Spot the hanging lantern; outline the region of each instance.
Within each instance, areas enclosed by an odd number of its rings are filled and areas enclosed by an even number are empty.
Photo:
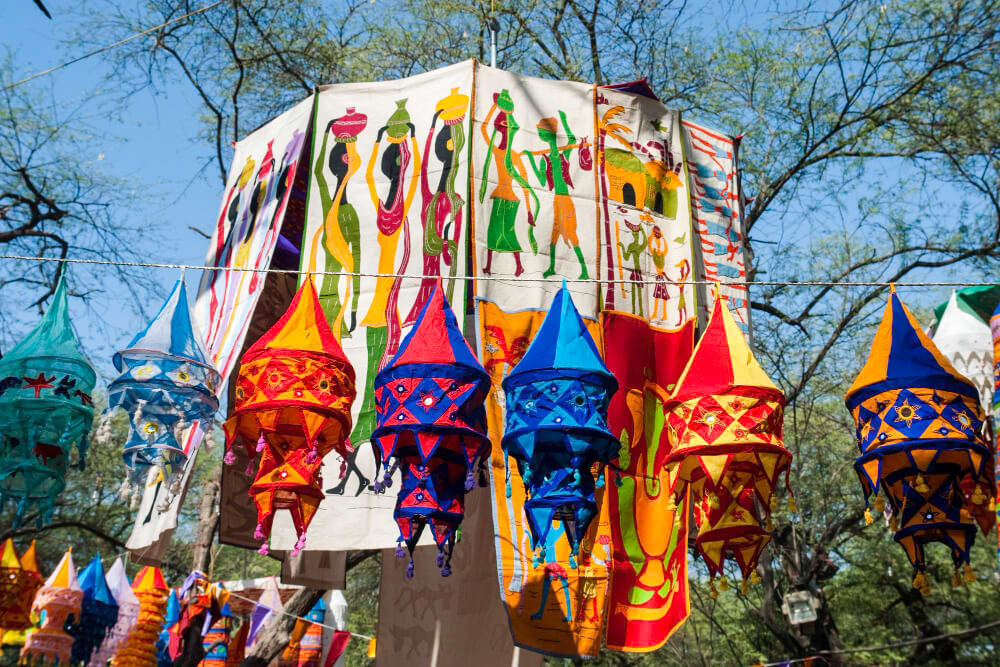
[[[180,602],[176,590],[171,589],[168,598],[163,625],[156,643],[157,656],[156,663],[158,667],[170,667],[173,662],[170,643],[171,632],[177,625],[180,619],[181,613]]]
[[[18,559],[12,539],[8,538],[3,544],[0,554],[0,639],[5,643],[14,643],[14,632],[25,630],[31,626],[30,612],[33,600],[42,582],[35,556],[35,544],[34,540],[22,556]],[[5,631],[11,635],[8,641]]]
[[[555,297],[548,312],[524,356],[501,383],[506,395],[506,422],[502,445],[505,455],[515,458],[528,498],[523,504],[538,567],[549,557],[543,546],[554,519],[562,521],[571,547],[570,567],[575,567],[580,543],[597,511],[594,495],[595,488],[603,483],[605,466],[617,453],[621,443],[608,430],[607,413],[610,399],[617,389],[617,381],[605,365],[564,284]],[[597,483],[590,470],[596,463],[599,469]]]
[[[179,279],[156,317],[134,338],[127,348],[115,354],[113,361],[120,374],[109,386],[109,411],[120,408],[129,415],[129,434],[122,455],[129,472],[123,486],[123,493],[132,488],[136,501],[151,469],[155,468],[167,485],[178,481],[187,459],[182,439],[189,428],[196,423],[207,424],[219,406],[216,392],[220,379],[192,326],[184,282]]]
[[[277,323],[246,351],[242,358],[236,389],[236,407],[225,424],[227,447],[226,463],[234,462],[233,446],[243,445],[252,461],[258,451],[261,456],[249,492],[257,507],[258,517],[255,538],[264,541],[259,552],[265,555],[275,510],[289,509],[298,537],[292,556],[304,548],[306,530],[324,496],[321,477],[323,458],[333,449],[346,458],[353,450],[347,439],[351,429],[351,405],[355,397],[354,371],[336,340],[319,304],[312,281],[307,279],[296,293],[289,308]]]
[[[116,622],[118,615],[118,607],[105,578],[102,562],[98,554],[79,574],[78,581],[83,593],[81,612],[75,623],[67,627],[67,632],[74,637],[71,657],[74,664],[85,664],[102,643],[108,631]]]
[[[664,409],[667,419],[667,432],[671,448],[665,462],[671,492],[678,506],[688,492],[698,532],[695,544],[709,571],[711,595],[716,595],[715,577],[721,575],[719,591],[729,588],[723,569],[726,556],[734,558],[742,574],[744,592],[754,572],[761,552],[770,539],[770,512],[781,473],[788,474],[791,456],[782,443],[782,420],[785,397],[761,368],[727,307],[716,293],[714,308],[707,326]]]
[[[106,578],[107,584],[118,610],[116,620],[106,634],[98,649],[91,656],[88,667],[105,667],[121,642],[125,639],[137,620],[140,604],[132,589],[123,565],[121,558],[117,558],[108,572]]]
[[[135,623],[125,639],[119,646],[110,663],[116,667],[148,667],[157,663],[157,640],[165,622],[169,591],[158,568],[147,566],[138,572],[131,588],[140,604],[139,612]]]
[[[950,549],[956,569],[954,584],[975,578],[969,563],[977,523],[985,534],[996,521],[990,505],[994,496],[993,454],[984,437],[984,416],[977,387],[958,372],[916,323],[893,288],[866,362],[844,399],[857,425],[857,436],[860,454],[855,463],[868,508],[891,511],[890,526],[914,567],[914,586],[925,593],[929,591],[924,548],[928,542],[941,542]],[[866,520],[871,523],[871,510],[866,508]]]
[[[32,607],[32,613],[43,616],[41,627],[29,632],[25,644],[20,653],[20,664],[31,665],[69,665],[74,639],[64,629],[68,620],[79,617],[83,598],[83,592],[78,583],[76,570],[72,558],[72,548],[69,548],[56,568],[36,595]]]
[[[397,556],[403,556],[404,542],[412,555],[406,577],[413,577],[412,553],[426,525],[430,524],[439,552],[438,563],[443,577],[451,575],[450,563],[458,529],[464,515],[465,493],[474,487],[477,462],[480,467],[480,483],[485,486],[485,460],[489,453],[484,402],[490,386],[489,377],[464,338],[438,281],[397,354],[378,374],[374,382],[378,426],[371,436],[377,460],[386,466],[383,482],[374,484],[377,493],[392,485],[392,473],[397,466],[402,470],[402,481],[394,513],[400,532]],[[395,463],[390,467],[389,459],[395,457]]]
[[[202,646],[205,653],[203,660],[199,663],[199,667],[225,667],[231,630],[232,614],[228,604],[224,604],[220,611],[220,616],[210,627],[204,636]]]
[[[278,663],[279,667],[319,667],[323,650],[323,624],[327,607],[324,601],[321,597],[303,619],[297,620],[291,634],[289,642],[282,654]]]
[[[14,527],[18,527],[30,508],[38,509],[38,527],[51,520],[57,496],[63,491],[72,447],[76,446],[79,456],[79,470],[84,468],[88,434],[94,416],[91,395],[96,379],[95,369],[82,353],[70,323],[64,277],[60,277],[50,308],[36,327],[0,360],[0,508],[9,499],[16,503]]]

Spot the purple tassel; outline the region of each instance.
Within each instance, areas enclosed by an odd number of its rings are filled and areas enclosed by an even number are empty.
[[[263,543],[258,550],[259,555],[268,555],[269,551],[269,549],[267,543]]]
[[[266,536],[264,535],[262,524],[258,523],[255,528],[254,537],[255,540],[264,540]]]
[[[347,472],[347,468],[346,459],[342,459],[339,474],[339,478],[342,479],[346,476]]]
[[[450,566],[450,564],[445,564],[443,568],[442,567],[440,573],[442,577],[447,577],[451,575],[452,573]]]
[[[261,431],[256,446],[256,452],[262,452],[266,444],[266,441],[264,437],[263,431]]]
[[[308,464],[314,464],[319,457],[318,449],[314,446],[309,451],[305,458],[305,462]]]
[[[291,551],[291,555],[294,556],[298,555],[301,552],[305,545],[306,538],[305,533],[299,536],[295,545]]]
[[[372,483],[372,488],[373,492],[377,494],[381,494],[384,490],[384,488],[380,482],[376,481]]]
[[[405,575],[407,579],[412,579],[414,575],[414,564],[411,558],[408,564]]]
[[[235,463],[236,459],[235,455],[231,449],[225,453],[223,461],[227,465],[232,465]]]
[[[405,558],[406,553],[403,547],[402,543],[397,543],[395,554],[395,558]]]
[[[437,555],[437,565],[440,569],[444,563],[444,553],[440,551],[439,551]]]
[[[465,491],[471,491],[475,486],[475,479],[474,474],[471,468],[467,470],[465,482]]]

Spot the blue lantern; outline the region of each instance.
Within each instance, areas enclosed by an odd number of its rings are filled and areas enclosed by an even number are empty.
[[[603,468],[617,453],[621,443],[608,430],[607,415],[610,399],[618,387],[616,379],[606,367],[594,342],[573,303],[565,284],[555,297],[547,314],[524,356],[501,383],[506,395],[506,422],[502,445],[505,455],[515,458],[527,495],[524,507],[538,566],[547,555],[542,553],[554,519],[562,520],[571,549],[570,566],[575,567],[580,543],[597,511],[594,492],[597,485],[603,483]],[[590,470],[596,462],[601,470],[596,481]]]
[[[78,574],[78,581],[83,593],[83,599],[80,618],[66,628],[67,632],[74,637],[71,660],[73,664],[86,664],[94,652],[102,643],[109,629],[116,623],[118,615],[118,605],[107,583],[99,554]]]
[[[109,386],[109,411],[121,407],[130,417],[129,437],[124,446],[122,457],[130,472],[123,485],[123,494],[135,488],[135,500],[142,484],[153,469],[160,473],[167,484],[178,480],[187,460],[183,439],[189,428],[197,423],[206,424],[218,409],[217,388],[221,381],[192,325],[184,282],[180,279],[155,318],[133,340],[126,348],[115,355],[113,361],[120,374]]]
[[[0,361],[0,507],[9,499],[18,503],[13,527],[17,528],[30,508],[38,509],[38,527],[51,520],[57,496],[63,491],[72,448],[76,446],[79,456],[78,469],[84,469],[88,435],[93,418],[92,392],[96,381],[96,371],[81,351],[70,323],[64,276],[60,276],[51,307],[36,327]]]

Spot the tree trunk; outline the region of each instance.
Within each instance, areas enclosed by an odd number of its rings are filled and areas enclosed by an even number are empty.
[[[217,510],[217,503],[220,487],[222,469],[221,465],[213,474],[212,479],[206,482],[201,499],[195,542],[193,546],[192,559],[192,569],[201,571],[211,578],[212,574],[212,545],[219,520],[219,514]]]

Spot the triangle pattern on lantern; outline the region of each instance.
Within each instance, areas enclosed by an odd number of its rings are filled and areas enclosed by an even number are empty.
[[[783,446],[782,433],[784,395],[761,368],[729,310],[717,293],[711,317],[665,407],[670,451],[665,462],[672,495],[682,499],[689,490],[695,521],[699,530],[695,545],[713,577],[721,575],[727,554],[735,559],[746,581],[756,567],[759,555],[769,541],[770,509],[781,474],[788,474],[792,455]]]
[[[596,483],[591,470],[596,462],[602,481],[606,464],[617,454],[620,444],[607,428],[607,414],[610,398],[618,388],[617,380],[604,364],[596,344],[586,328],[564,283],[523,357],[502,382],[506,398],[505,427],[502,443],[505,454],[515,460],[524,483],[527,498],[524,507],[537,565],[549,558],[548,550],[542,547],[556,517],[568,525],[565,533],[571,548],[571,566],[575,567],[580,543],[597,511],[594,495]]]
[[[305,279],[283,316],[243,354],[236,384],[236,405],[225,424],[227,454],[224,459],[228,465],[236,462],[234,448],[242,447],[251,463],[246,474],[256,473],[248,491],[257,508],[258,520],[254,536],[263,542],[259,552],[266,554],[275,510],[289,509],[298,539],[291,553],[296,554],[304,547],[306,530],[325,495],[320,487],[323,459],[332,450],[346,458],[353,450],[348,440],[352,422],[350,410],[356,393],[354,371],[333,334],[320,306],[312,281]]]
[[[59,279],[51,304],[39,323],[0,360],[0,476],[0,506],[9,499],[16,503],[15,529],[32,506],[38,508],[38,527],[51,520],[56,499],[63,489],[73,447],[78,450],[80,470],[84,468],[87,449],[87,440],[93,416],[92,392],[96,381],[96,371],[81,351],[70,321],[64,273]]]
[[[939,541],[949,547],[956,568],[969,565],[969,550],[974,542],[976,523],[985,534],[997,520],[989,505],[995,495],[993,453],[984,438],[984,414],[977,387],[957,370],[918,325],[892,288],[867,361],[844,399],[856,423],[859,454],[854,464],[866,499],[879,513],[888,505],[895,539],[903,546],[915,570],[914,586],[926,593],[929,589],[925,568],[924,545]],[[866,510],[867,521],[871,522],[871,510]]]
[[[398,555],[403,557],[402,543],[406,544],[411,554],[425,527],[429,524],[439,549],[438,563],[443,576],[448,576],[457,530],[464,516],[465,492],[474,489],[477,460],[483,472],[489,451],[484,404],[490,384],[489,377],[462,335],[457,320],[438,280],[397,353],[374,379],[377,425],[371,439],[378,463],[386,466],[384,481],[375,483],[375,491],[381,494],[391,483],[393,469],[401,469],[402,481],[394,513],[400,532]],[[406,574],[412,576],[412,559]],[[397,462],[390,466],[388,460],[394,456]]]

